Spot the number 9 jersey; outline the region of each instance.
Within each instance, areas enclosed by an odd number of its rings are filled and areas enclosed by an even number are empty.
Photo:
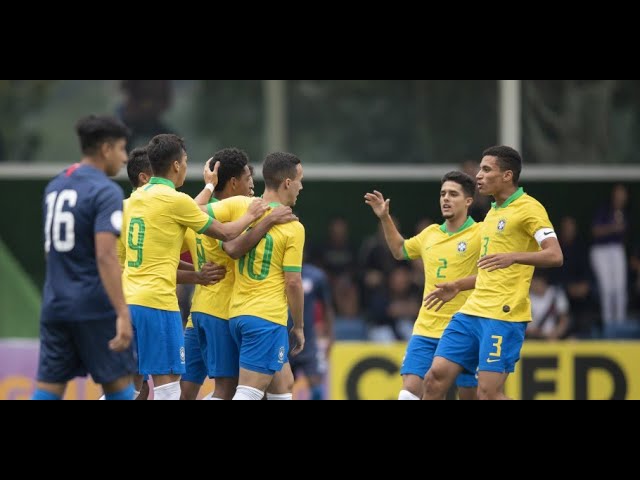
[[[46,278],[43,293],[42,322],[74,322],[104,320],[115,318],[115,312],[102,285],[96,263],[95,234],[105,232],[120,236],[122,224],[123,191],[101,171],[89,165],[75,164],[54,178],[46,187],[43,204],[45,251],[47,258]]]

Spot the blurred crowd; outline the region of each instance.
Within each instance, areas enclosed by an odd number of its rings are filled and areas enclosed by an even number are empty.
[[[626,186],[616,184],[610,197],[594,214],[590,230],[578,225],[575,218],[569,216],[553,220],[564,254],[564,266],[560,269],[536,271],[530,289],[533,319],[527,333],[529,337],[539,339],[640,337],[640,245],[628,243],[629,219],[627,207],[629,199]],[[349,224],[344,218],[336,217],[329,222],[326,243],[308,246],[309,261],[325,270],[330,279],[336,314],[335,336],[339,340],[368,340],[386,342],[409,339],[423,298],[424,272],[421,260],[397,262],[388,250],[382,229],[358,245],[351,242]],[[482,221],[491,204],[487,197],[478,197],[470,212],[476,221]],[[411,229],[398,227],[406,238],[416,235],[434,221],[425,217]],[[473,173],[474,164],[470,162],[464,166],[467,173]],[[582,230],[592,232],[589,237],[579,235]]]

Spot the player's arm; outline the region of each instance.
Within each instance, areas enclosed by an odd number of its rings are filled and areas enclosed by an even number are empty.
[[[383,228],[386,241],[391,253],[396,260],[404,260],[405,258],[403,247],[405,240],[398,231],[390,215],[389,210],[390,199],[385,200],[382,194],[375,190],[374,192],[365,194],[365,203],[371,206],[372,210],[380,220]]]
[[[450,282],[435,284],[436,289],[427,294],[424,299],[424,306],[429,310],[435,307],[435,311],[439,311],[445,304],[455,298],[460,292],[474,289],[475,287],[477,275],[473,275]]]
[[[176,280],[178,284],[188,284],[211,285],[219,283],[226,275],[226,268],[211,262],[205,263],[200,271],[195,271],[193,265],[186,262],[181,261],[177,272],[177,276]]]
[[[216,162],[212,172],[210,166],[213,159],[212,156],[205,164],[203,175],[205,186],[201,192],[194,198],[195,202],[200,206],[206,206],[209,202],[216,186],[218,182],[218,170],[221,162]]]
[[[199,232],[206,235],[223,241],[224,242],[229,242],[236,238],[250,226],[254,222],[263,216],[269,207],[263,199],[256,199],[250,204],[246,213],[237,220],[227,223],[222,223],[214,219],[209,226],[204,232]]]
[[[302,276],[301,272],[296,272],[284,271],[285,281],[285,288],[289,309],[294,325],[291,331],[292,340],[294,341],[291,353],[293,356],[298,355],[303,350],[305,341],[304,334],[304,291],[302,281]]]
[[[110,232],[98,232],[95,234],[96,262],[101,280],[110,301],[117,314],[117,336],[108,343],[111,349],[118,352],[126,350],[130,345],[133,335],[129,309],[126,303],[122,287],[122,269],[117,255],[116,244],[118,240],[117,236]]]
[[[547,235],[547,238],[540,242],[541,251],[535,252],[519,252],[503,253],[487,255],[478,261],[478,268],[485,269],[490,272],[499,269],[507,268],[514,264],[528,265],[540,268],[546,268],[561,267],[563,264],[563,254],[559,243],[552,229],[543,229],[536,233],[536,239],[538,239],[538,235]]]
[[[239,236],[230,242],[223,244],[223,249],[232,259],[239,259],[256,246],[272,227],[279,224],[283,224],[298,220],[298,218],[292,212],[290,207],[279,206],[247,232]]]

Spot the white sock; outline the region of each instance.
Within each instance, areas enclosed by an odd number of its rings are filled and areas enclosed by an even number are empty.
[[[201,400],[211,400],[213,396],[213,392],[210,392],[210,393],[204,396]]]
[[[134,390],[134,400],[138,398],[137,397],[140,395],[140,391]]]
[[[267,393],[267,399],[268,401],[272,400],[283,401],[292,400],[292,393],[278,394]]]
[[[154,400],[179,400],[181,395],[180,382],[178,381],[159,386],[154,388]]]
[[[213,397],[213,396],[208,400],[217,401],[223,401],[224,399],[216,397]]]
[[[415,401],[416,400],[420,400],[420,398],[410,392],[406,390],[401,390],[399,394],[398,400],[411,400]]]
[[[265,394],[262,391],[252,387],[241,385],[237,385],[236,392],[232,400],[261,400]]]
[[[103,395],[97,400],[101,401],[105,401],[106,400],[106,396],[104,395]]]

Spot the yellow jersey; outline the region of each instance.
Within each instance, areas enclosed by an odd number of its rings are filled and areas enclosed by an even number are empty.
[[[435,289],[438,283],[454,281],[477,273],[477,263],[480,251],[480,225],[469,216],[467,220],[456,232],[449,232],[446,228],[446,224],[429,226],[418,235],[404,242],[403,250],[406,260],[422,258],[424,264],[425,280],[424,296]],[[466,301],[472,291],[464,291],[457,295],[452,301],[445,304],[440,311],[428,310],[422,305],[417,319],[414,325],[413,334],[426,337],[439,339],[448,325],[452,317]]]
[[[301,272],[305,237],[305,229],[299,221],[289,223],[272,227],[258,245],[243,257],[235,262],[235,281],[229,314],[229,318],[246,315],[258,317],[286,327],[288,318],[288,305],[285,288],[284,272]],[[223,222],[235,221],[245,214],[252,200],[251,198],[237,196],[209,205],[209,213],[217,220]],[[280,204],[272,203],[271,208]]]
[[[187,230],[185,237],[183,251],[189,251],[193,260],[195,270],[200,271],[205,263],[210,262],[226,267],[226,276],[222,281],[212,286],[196,285],[192,299],[191,312],[199,312],[225,320],[229,320],[229,306],[233,290],[235,274],[234,269],[234,261],[222,250],[220,241],[204,235],[197,234],[191,230]]]
[[[176,274],[186,230],[191,229],[201,233],[207,230],[213,219],[201,211],[192,198],[185,194],[177,192],[172,182],[166,179],[153,177],[148,184],[130,197],[124,216],[126,242],[126,255],[124,277],[124,293],[128,304],[169,311],[179,311],[176,293]]]
[[[535,252],[541,249],[535,237],[536,233],[546,231],[553,232],[553,226],[544,207],[520,188],[500,206],[493,204],[481,227],[481,248],[480,257],[492,254],[518,252]],[[461,313],[492,319],[511,322],[527,322],[532,320],[529,292],[531,281],[534,271],[534,266],[515,264],[510,267],[489,272],[483,269],[479,270],[474,291],[461,309]]]

